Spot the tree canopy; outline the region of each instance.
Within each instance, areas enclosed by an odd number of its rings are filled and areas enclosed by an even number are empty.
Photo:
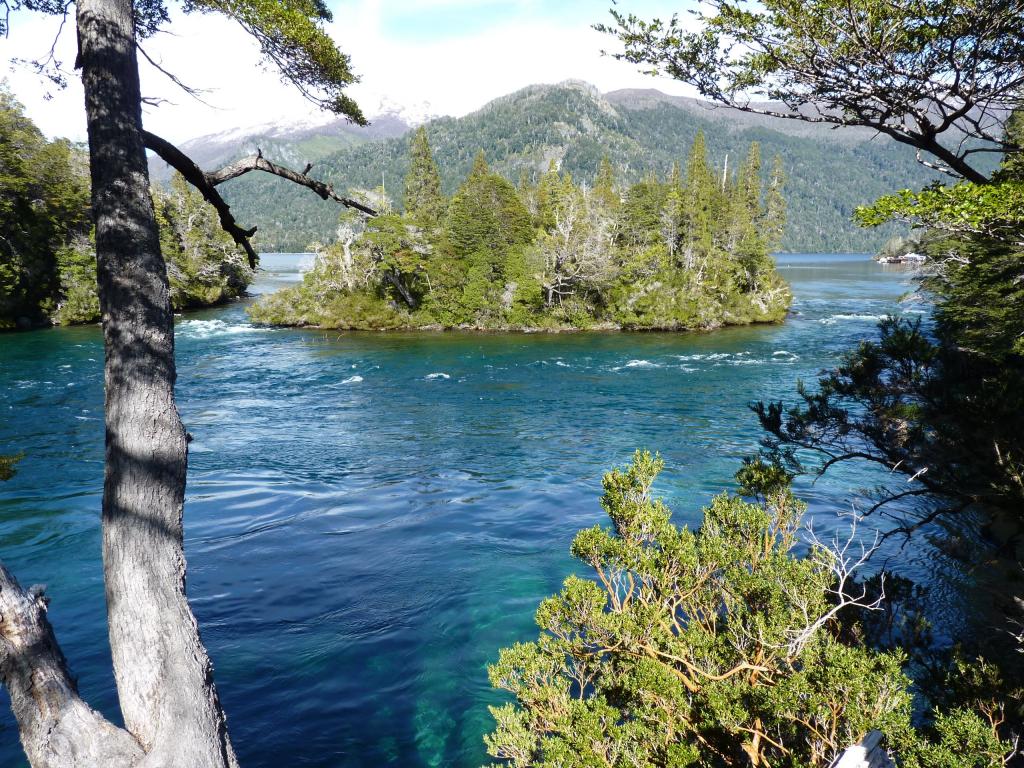
[[[57,254],[70,247],[90,230],[89,186],[82,151],[63,140],[47,141],[14,97],[0,87],[0,257],[0,329],[12,326],[19,319],[36,322],[55,310],[59,300],[61,276],[57,265]]]
[[[505,648],[489,670],[491,685],[510,693],[515,701],[491,709],[497,727],[485,738],[490,755],[515,768],[580,768],[768,766],[823,768],[873,728],[882,732],[901,765],[916,768],[977,768],[997,766],[1016,751],[1012,727],[1005,728],[995,686],[981,689],[977,700],[953,698],[950,682],[927,724],[914,723],[912,684],[903,669],[908,657],[900,650],[875,647],[870,613],[882,605],[882,594],[858,580],[857,572],[871,554],[869,548],[799,538],[804,505],[791,494],[786,478],[765,465],[749,465],[738,475],[752,500],[729,494],[717,495],[703,511],[702,525],[694,530],[673,524],[670,511],[651,489],[664,463],[647,453],[637,452],[629,466],[605,474],[601,504],[611,523],[578,532],[570,552],[587,567],[587,574],[567,577],[560,593],[543,601],[536,612],[539,639]],[[949,679],[984,675],[986,664],[952,666]]]
[[[600,160],[592,185],[580,184],[553,162],[537,182],[523,175],[518,188],[490,168],[482,151],[450,202],[433,192],[437,171],[425,132],[419,132],[411,145],[405,216],[379,216],[320,251],[316,268],[299,285],[264,299],[251,309],[252,318],[265,323],[367,328],[384,327],[463,326],[518,329],[606,327],[680,329],[780,320],[790,298],[769,254],[785,224],[785,207],[781,201],[781,171],[777,164],[767,189],[761,175],[759,146],[752,145],[741,173],[713,179],[701,135],[697,136],[685,176],[677,162],[666,180],[650,173],[644,181],[625,187],[618,185],[615,168],[607,158]]]
[[[615,35],[625,46],[616,56],[693,85],[703,97],[746,111],[827,124],[869,127],[918,149],[921,161],[951,175],[977,182],[987,177],[978,160],[979,154],[1022,150],[1022,146],[1004,136],[1001,125],[1006,114],[1024,103],[1024,31],[1020,23],[1024,5],[1020,0],[853,0],[766,0],[757,4],[712,0],[695,12],[696,28],[673,15],[668,21],[646,19],[612,10],[614,24],[599,24],[596,28]]]

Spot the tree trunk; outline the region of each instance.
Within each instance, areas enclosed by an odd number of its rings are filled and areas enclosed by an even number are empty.
[[[416,301],[402,280],[401,275],[396,269],[389,269],[384,272],[385,277],[398,292],[409,308],[415,310],[416,308]]]
[[[99,289],[105,345],[106,463],[102,511],[104,572],[110,640],[116,682],[125,726],[147,753],[143,765],[178,765],[199,768],[236,765],[212,677],[212,668],[186,598],[182,519],[188,442],[174,402],[175,371],[173,321],[165,263],[160,252],[142,137],[141,101],[131,0],[79,0],[77,6],[80,62],[86,102]]]

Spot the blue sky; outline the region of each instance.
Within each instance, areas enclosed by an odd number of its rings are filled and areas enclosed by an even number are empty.
[[[592,24],[608,20],[609,0],[475,0],[336,0],[330,4],[336,18],[328,29],[363,80],[350,91],[369,116],[402,105],[414,115],[463,115],[484,105],[487,101],[533,83],[552,83],[570,79],[586,80],[604,91],[628,87],[651,87],[680,95],[691,92],[678,82],[639,74],[633,65],[600,56],[601,48],[615,49],[615,39],[592,30]],[[145,111],[146,127],[176,142],[199,135],[272,122],[321,120],[295,92],[260,65],[257,45],[232,22],[216,15],[183,15],[172,2],[171,35],[160,35],[145,43],[148,54],[190,85],[206,89],[207,106],[188,98],[143,61],[143,94],[172,102]],[[54,93],[22,67],[7,67],[6,76],[12,89],[47,134],[84,138],[81,86],[72,75],[68,89]],[[13,14],[10,38],[0,41],[0,61],[5,63],[13,57],[30,59],[46,54],[58,26],[56,18],[20,11]],[[677,3],[648,0],[621,0],[617,8],[648,18],[684,12],[692,0]],[[57,49],[58,58],[70,63],[74,57],[74,36],[66,30]]]
[[[506,1],[460,2],[456,1],[445,2],[401,3],[385,4],[382,9],[382,26],[390,39],[415,43],[433,40],[457,40],[504,25],[527,21],[537,24],[586,26],[610,20],[608,9],[612,4],[606,0],[564,0],[560,2]],[[638,2],[624,2],[621,7],[645,18],[660,15],[666,17],[671,15],[671,5],[666,13],[666,3]],[[337,14],[343,14],[352,3],[334,2],[331,6]]]

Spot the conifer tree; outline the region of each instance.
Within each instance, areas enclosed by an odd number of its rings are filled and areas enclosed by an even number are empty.
[[[609,213],[615,212],[621,203],[621,199],[616,187],[615,171],[606,154],[601,160],[595,178],[591,198],[600,208]]]
[[[761,217],[761,170],[760,147],[758,142],[752,142],[746,158],[740,169],[730,195],[729,236],[729,250],[738,255],[742,252],[748,253],[757,248],[757,234],[756,225]]]
[[[469,176],[470,179],[483,177],[490,173],[490,169],[483,149],[479,149],[474,159],[474,163],[471,169]]]
[[[671,170],[667,186],[665,202],[661,217],[662,221],[661,230],[662,236],[669,250],[669,254],[674,257],[681,243],[686,215],[685,194],[679,163],[675,162]]]
[[[562,182],[556,162],[553,158],[549,164],[548,170],[540,179],[537,190],[537,212],[538,224],[546,230],[550,230],[555,224],[555,213],[559,204],[559,199],[561,195]]]
[[[785,177],[781,158],[777,153],[773,159],[772,169],[769,184],[765,194],[763,219],[760,227],[765,243],[766,250],[770,252],[775,250],[780,246],[785,229],[787,210],[786,201],[782,193]]]
[[[712,247],[712,235],[715,224],[715,211],[719,191],[715,182],[714,175],[708,163],[703,130],[697,132],[688,159],[685,185],[684,202],[686,213],[684,249],[688,258],[699,252],[706,255]]]
[[[446,202],[442,193],[439,169],[434,159],[425,127],[421,126],[414,135],[410,147],[410,168],[405,178],[403,205],[406,213],[414,222],[422,226],[432,228],[439,225],[445,212]]]
[[[508,247],[529,242],[533,233],[528,212],[516,193],[515,187],[501,176],[490,172],[484,155],[481,150],[476,156],[472,170],[452,201],[446,223],[447,240],[458,258],[468,258],[475,255],[485,257],[498,272]]]

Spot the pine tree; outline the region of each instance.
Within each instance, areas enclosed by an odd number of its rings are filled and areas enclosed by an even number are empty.
[[[483,149],[479,149],[474,159],[474,163],[471,170],[468,178],[471,179],[484,177],[490,173],[490,169],[485,156]]]
[[[615,172],[607,156],[603,156],[600,162],[598,170],[594,180],[594,184],[590,199],[595,201],[599,207],[609,214],[614,213],[619,207],[621,203],[621,197],[616,188]]]
[[[683,234],[686,209],[684,198],[685,194],[679,163],[675,162],[672,167],[668,181],[664,207],[662,211],[661,233],[669,252],[670,256],[674,257],[681,244]]]
[[[562,182],[556,162],[553,158],[549,164],[548,170],[540,179],[537,190],[537,214],[538,224],[546,230],[550,230],[555,224],[555,213],[559,204],[561,193]]]
[[[406,214],[416,223],[422,226],[432,228],[438,226],[443,218],[447,204],[441,191],[441,184],[439,170],[432,153],[425,127],[421,126],[414,135],[410,147],[410,168],[405,178],[403,203]]]
[[[490,172],[482,150],[476,157],[472,171],[453,198],[446,221],[445,235],[456,256],[462,258],[484,258],[497,273],[509,248],[529,242],[534,234],[529,214],[519,197],[514,186],[501,176]]]
[[[761,200],[761,170],[760,147],[758,142],[752,142],[746,158],[740,169],[734,186],[731,191],[730,199],[728,250],[735,256],[742,258],[759,249],[760,245],[757,227],[762,215]]]
[[[696,253],[706,254],[712,249],[714,225],[719,218],[716,214],[719,207],[720,192],[708,162],[704,134],[702,130],[697,132],[688,157],[684,197],[686,217],[684,239],[684,248],[688,257]]]
[[[769,185],[765,193],[764,212],[760,227],[767,251],[773,251],[779,248],[785,229],[787,214],[787,204],[782,192],[785,179],[781,156],[776,154],[773,159],[773,163]]]

